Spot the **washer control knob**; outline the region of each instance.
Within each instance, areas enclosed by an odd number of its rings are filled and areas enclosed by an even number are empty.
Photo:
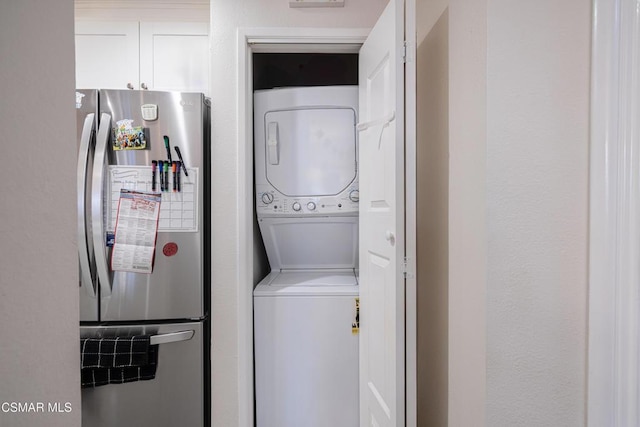
[[[299,211],[301,210],[301,206],[300,203],[296,202],[294,202],[292,206],[292,209],[295,211]]]
[[[266,204],[269,204],[273,202],[274,198],[273,194],[269,193],[263,193],[261,197],[262,202]]]
[[[352,190],[349,194],[349,199],[353,202],[359,202],[359,190]]]
[[[316,205],[313,201],[307,203],[307,208],[312,211],[316,209]]]

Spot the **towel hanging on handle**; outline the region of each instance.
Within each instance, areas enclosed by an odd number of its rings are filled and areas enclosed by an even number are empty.
[[[118,384],[155,378],[157,362],[157,345],[150,345],[150,335],[138,335],[127,337],[101,338],[85,338],[80,340],[81,360],[81,387],[94,387],[109,384]]]

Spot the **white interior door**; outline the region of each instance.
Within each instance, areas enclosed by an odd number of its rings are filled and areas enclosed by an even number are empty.
[[[404,34],[404,0],[391,0],[360,50],[359,61],[360,162],[360,298],[360,426],[400,427],[405,425],[405,282],[403,268],[405,245],[404,210],[404,115],[404,65],[403,56]]]

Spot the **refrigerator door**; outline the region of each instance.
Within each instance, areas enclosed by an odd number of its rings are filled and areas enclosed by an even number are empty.
[[[90,216],[91,188],[91,171],[93,164],[92,160],[94,155],[95,135],[97,128],[98,96],[98,90],[86,90],[78,89],[76,93],[76,112],[78,151],[77,176],[78,218],[78,242],[80,289],[80,321],[98,321],[98,301],[95,277],[95,260],[93,246],[91,238],[92,232]]]
[[[132,334],[152,334],[159,337],[158,358],[156,377],[151,380],[118,384],[111,384],[82,390],[82,426],[98,427],[147,426],[165,427],[184,426],[204,426],[204,396],[203,325],[201,321],[187,323],[137,326],[128,325],[108,327],[91,327],[81,326],[80,331],[81,338],[126,336]]]
[[[189,174],[179,173],[183,187],[180,192],[173,190],[172,182],[173,173],[169,171],[170,191],[163,190],[152,274],[111,271],[110,257],[112,249],[96,250],[97,256],[105,257],[98,264],[109,268],[99,268],[101,292],[101,321],[128,321],[166,319],[192,319],[205,317],[203,280],[205,241],[205,215],[208,211],[206,194],[208,171],[208,103],[202,94],[192,93],[119,90],[105,90],[100,92],[100,111],[110,117],[110,129],[103,129],[102,123],[109,121],[102,119],[96,146],[96,153],[105,148],[106,163],[103,167],[102,180],[104,188],[102,200],[103,228],[99,237],[106,242],[108,233],[115,229],[120,188],[152,192],[151,177],[152,160],[168,160],[169,155],[165,143],[167,136],[172,160],[180,160],[174,147],[178,147]],[[143,133],[146,144],[145,149],[120,149],[116,144],[116,127],[129,126]],[[160,192],[159,178],[156,176],[156,191]]]

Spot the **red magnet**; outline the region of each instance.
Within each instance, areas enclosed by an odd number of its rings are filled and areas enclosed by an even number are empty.
[[[178,247],[176,243],[172,242],[165,244],[163,248],[163,254],[168,257],[173,256],[178,252]]]

